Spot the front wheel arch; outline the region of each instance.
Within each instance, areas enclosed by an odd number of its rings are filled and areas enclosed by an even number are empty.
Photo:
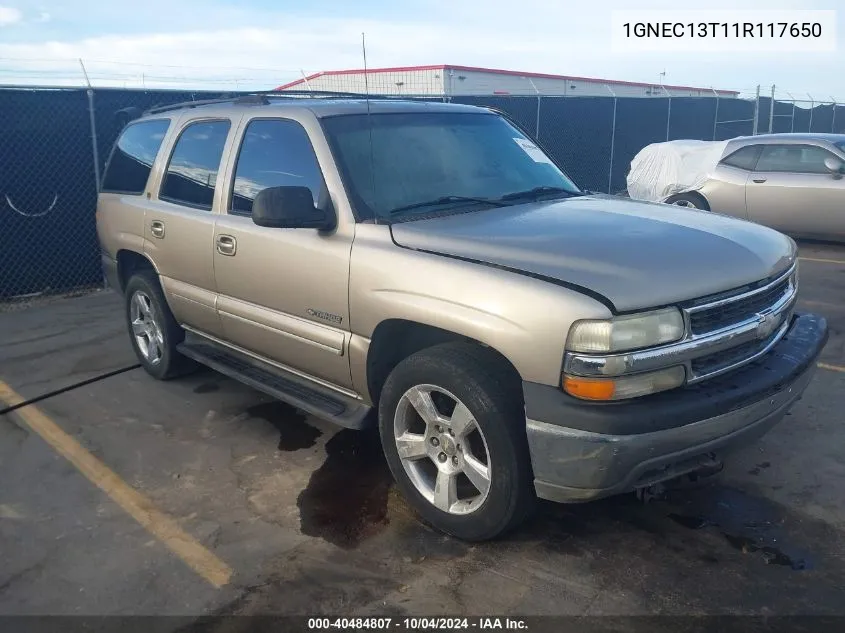
[[[696,191],[689,191],[669,196],[663,203],[680,206],[691,207],[702,210],[707,211],[711,210],[709,203],[705,197],[700,193]],[[683,204],[683,202],[687,202],[689,204]]]
[[[398,364],[415,353],[440,345],[449,343],[471,345],[488,350],[491,358],[495,358],[498,363],[508,371],[512,379],[521,380],[520,374],[511,360],[498,350],[482,342],[455,332],[418,322],[397,318],[393,318],[380,322],[373,332],[367,352],[366,364],[367,386],[371,402],[377,407],[383,387],[389,375]]]

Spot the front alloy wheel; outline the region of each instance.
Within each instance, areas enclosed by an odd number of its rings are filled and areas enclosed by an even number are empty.
[[[407,390],[400,399],[394,418],[394,435],[397,451],[404,469],[414,486],[424,499],[443,512],[456,515],[469,514],[482,505],[487,498],[490,488],[491,468],[489,452],[484,434],[469,410],[456,396],[444,389],[433,385],[418,385]]]
[[[526,434],[522,387],[518,374],[494,351],[472,343],[456,342],[441,344],[416,352],[403,360],[392,370],[380,392],[378,421],[382,446],[390,469],[403,496],[425,521],[441,531],[466,540],[479,541],[491,539],[515,527],[531,513],[536,499]]]

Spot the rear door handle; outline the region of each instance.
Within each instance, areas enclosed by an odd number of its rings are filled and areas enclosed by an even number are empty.
[[[760,183],[765,183],[767,179],[765,178],[756,178],[752,180],[755,183],[762,184]]]
[[[157,220],[153,220],[150,225],[150,231],[153,236],[160,239],[164,238],[165,234],[165,227],[163,222]]]
[[[226,256],[235,256],[237,245],[236,239],[232,236],[222,234],[217,236],[216,245],[217,252]]]

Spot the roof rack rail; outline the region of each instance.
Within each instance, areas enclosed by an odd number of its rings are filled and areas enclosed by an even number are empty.
[[[155,114],[174,110],[215,104],[230,103],[248,105],[266,105],[270,103],[270,98],[279,99],[312,98],[330,98],[363,99],[367,96],[362,93],[309,90],[270,90],[235,94],[231,96],[212,99],[187,101],[151,107],[144,114]],[[370,100],[379,100],[402,99],[403,97],[396,95],[369,95]]]
[[[148,114],[154,114],[178,109],[195,107],[220,103],[239,102],[244,99],[244,103],[252,103],[258,101],[252,94],[245,94],[243,95],[236,95],[211,99],[186,101],[152,107],[145,112]]]

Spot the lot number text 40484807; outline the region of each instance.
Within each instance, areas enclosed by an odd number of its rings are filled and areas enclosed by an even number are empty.
[[[528,626],[524,620],[518,618],[500,617],[454,618],[440,617],[377,618],[373,617],[360,618],[308,618],[308,630],[373,631],[378,630],[411,631],[472,630],[527,630]]]

